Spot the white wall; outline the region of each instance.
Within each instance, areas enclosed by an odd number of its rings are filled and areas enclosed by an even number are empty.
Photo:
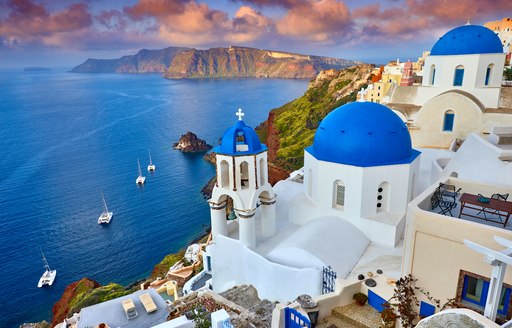
[[[310,153],[305,152],[304,159],[304,170],[305,174],[304,193],[308,194],[308,185],[312,180],[312,195],[308,195],[307,201],[301,198],[291,204],[289,218],[291,222],[302,225],[317,218],[327,216],[335,216],[345,219],[363,232],[371,241],[381,245],[394,247],[402,235],[407,203],[412,197],[412,178],[419,178],[419,157],[410,164],[391,165],[370,167],[360,167],[316,160]],[[341,208],[334,207],[334,183],[338,179],[345,185],[345,206]],[[377,207],[378,188],[382,182],[387,182],[389,188],[384,206],[386,210],[379,211]]]
[[[220,292],[238,284],[252,284],[258,291],[258,296],[262,299],[264,298],[281,302],[291,301],[301,294],[320,295],[322,286],[322,269],[298,269],[285,266],[271,262],[243,245],[238,241],[222,236],[217,236],[215,243],[211,246],[213,274],[213,291]]]
[[[486,140],[475,134],[470,134],[462,145],[447,164],[443,171],[443,176],[447,177],[453,172],[457,173],[459,178],[463,179],[495,184],[512,186],[512,163],[503,161],[498,158],[503,151]]]
[[[486,108],[497,108],[499,99],[501,84],[501,79],[504,66],[505,54],[474,54],[471,55],[430,56],[425,59],[423,86],[418,89],[418,95],[414,103],[417,105],[422,105],[430,99],[444,92],[451,90],[462,90],[470,93],[483,103]],[[464,65],[464,76],[462,86],[453,86],[455,68],[460,65]],[[488,86],[484,86],[487,67],[491,62],[494,66]],[[430,85],[431,70],[433,64],[436,68],[434,85]]]

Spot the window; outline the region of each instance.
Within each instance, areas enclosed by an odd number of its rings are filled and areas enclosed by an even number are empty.
[[[308,193],[310,197],[312,197],[313,181],[312,183],[313,178],[313,174],[311,169],[308,170],[308,175],[307,179],[308,183]]]
[[[477,310],[484,311],[490,284],[488,278],[478,276],[469,272],[463,271],[461,273],[463,281],[462,291],[460,295],[461,303]],[[504,284],[502,288],[498,310],[498,315],[507,316],[508,314],[511,292],[510,286]]]
[[[227,161],[226,160],[222,160],[220,164],[220,184],[222,188],[229,188],[229,165]]]
[[[260,186],[263,186],[266,182],[266,171],[265,162],[263,158],[260,158],[259,164],[260,170]]]
[[[455,113],[451,110],[449,110],[445,112],[443,126],[443,131],[448,132],[449,132],[453,131],[454,123],[454,119]]]
[[[489,84],[490,79],[491,77],[492,69],[494,65],[492,64],[491,64],[487,67],[486,71],[485,82],[485,86],[488,86]]]
[[[342,208],[344,207],[345,193],[345,187],[343,183],[338,180],[334,182],[334,202],[333,207],[338,208]]]
[[[248,189],[249,187],[249,167],[248,163],[244,161],[240,165],[240,179],[241,189]]]
[[[388,194],[388,190],[389,186],[387,182],[382,182],[379,186],[377,190],[377,202],[376,204],[377,212],[383,211],[387,210]]]
[[[460,65],[458,66],[457,66],[455,70],[453,86],[462,86],[463,84],[464,70],[464,66]]]
[[[436,69],[435,65],[433,65],[431,66],[430,77],[430,85],[434,85],[435,81],[435,77]]]

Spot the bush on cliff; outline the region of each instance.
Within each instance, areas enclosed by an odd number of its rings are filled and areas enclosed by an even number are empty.
[[[178,253],[174,254],[170,254],[164,257],[164,258],[161,262],[154,266],[153,270],[151,274],[151,279],[154,279],[158,277],[163,277],[168,272],[169,268],[180,260],[184,258],[185,250],[183,249],[178,252]]]

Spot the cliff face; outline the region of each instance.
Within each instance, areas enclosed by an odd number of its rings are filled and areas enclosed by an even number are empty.
[[[303,150],[312,144],[317,127],[323,118],[334,109],[348,102],[355,101],[359,89],[365,85],[371,77],[372,66],[364,64],[341,70],[332,70],[323,71],[309,84],[308,89],[303,96],[273,110],[269,114],[267,121],[263,122],[256,130],[261,139],[265,141],[269,149],[268,153],[269,163],[277,169],[269,170],[269,175],[275,170],[275,179],[284,176],[283,170],[290,171],[295,170],[303,166]]]
[[[328,57],[312,56],[242,47],[214,48],[207,50],[199,50],[187,48],[170,47],[160,50],[141,50],[135,55],[126,56],[116,59],[89,59],[72,69],[71,72],[78,73],[164,73],[164,78],[223,78],[246,77],[291,78],[313,78],[322,70],[334,68],[338,69],[354,65],[356,62]]]
[[[175,56],[169,68],[164,75],[165,78],[221,78],[244,77],[285,78],[311,78],[317,75],[319,71],[326,69],[347,67],[354,64],[354,62],[342,59],[316,56],[311,56],[242,47],[232,47],[228,48],[214,48],[207,50],[200,50],[192,49],[182,52]]]
[[[71,72],[78,73],[164,73],[176,55],[181,52],[188,50],[188,48],[174,47],[169,47],[161,50],[152,50],[142,49],[135,55],[124,56],[117,59],[87,59],[84,63],[77,66],[71,70]]]
[[[100,286],[97,282],[87,278],[84,278],[79,281],[77,281],[67,286],[60,300],[56,303],[54,305],[52,309],[53,314],[52,323],[52,327],[61,322],[70,315],[73,315],[70,312],[73,306],[75,300],[78,296],[83,294],[91,290]]]

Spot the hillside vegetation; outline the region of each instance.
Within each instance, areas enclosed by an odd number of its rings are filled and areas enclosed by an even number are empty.
[[[348,102],[356,101],[357,91],[362,87],[366,87],[367,83],[371,76],[372,65],[363,64],[340,70],[332,70],[323,71],[310,83],[307,90],[303,96],[271,111],[268,119],[256,129],[261,139],[266,141],[269,151],[269,159],[272,164],[289,171],[295,170],[303,166],[303,149],[312,145],[316,129],[323,118],[334,109]]]

